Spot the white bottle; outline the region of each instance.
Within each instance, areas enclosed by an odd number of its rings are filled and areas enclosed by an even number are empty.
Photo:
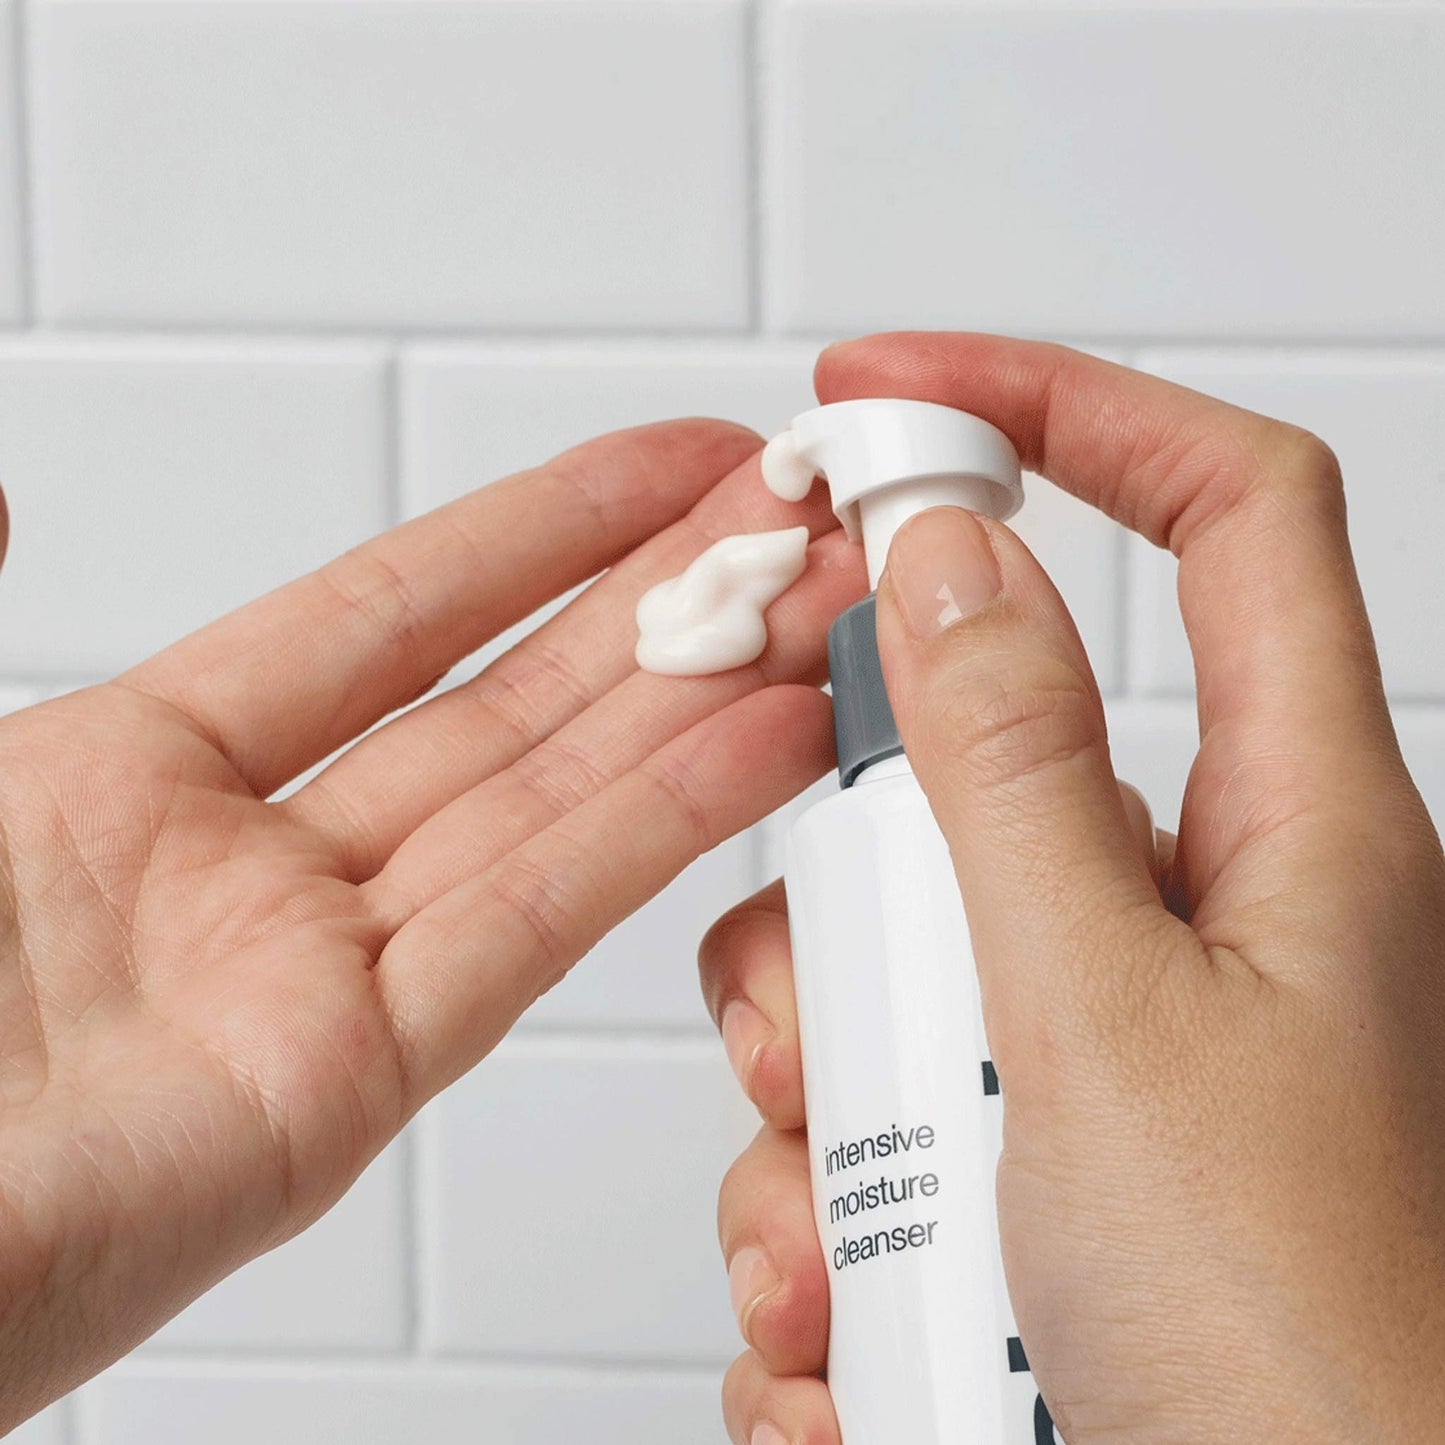
[[[1003,1104],[985,1040],[967,925],[945,840],[907,763],[882,686],[871,597],[840,616],[829,637],[842,791],[808,810],[788,839],[786,873],[804,1065],[814,1205],[832,1295],[828,1377],[845,1445],[1055,1445],[1055,1430],[1029,1373],[1008,1300],[999,1257],[995,1189]],[[1018,457],[1005,435],[976,417],[927,403],[874,399],[823,406],[796,419],[780,448],[826,476],[840,520],[866,547],[870,581],[876,584],[894,531],[912,514],[943,502],[1008,517],[1023,501]]]

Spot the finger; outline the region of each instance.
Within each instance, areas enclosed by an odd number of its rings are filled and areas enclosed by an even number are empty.
[[[1283,840],[1271,836],[1299,819],[1345,808],[1355,817],[1368,812],[1381,769],[1405,786],[1345,527],[1343,491],[1335,459],[1318,439],[1301,430],[1063,347],[981,335],[907,334],[872,338],[830,349],[819,361],[816,384],[825,402],[861,395],[905,395],[963,407],[1007,431],[1026,465],[1180,556],[1179,593],[1197,672],[1203,748],[1186,812],[1181,858],[1202,895],[1241,846],[1255,844],[1262,869],[1283,861]],[[1301,850],[1288,858],[1292,877],[1319,861]]]
[[[841,1439],[829,1391],[821,1379],[805,1377],[780,1378],[769,1373],[752,1352],[741,1356],[727,1372],[723,1393],[725,1426],[734,1445],[840,1445]]]
[[[1158,860],[1158,880],[1160,892],[1166,907],[1176,916],[1187,923],[1192,923],[1192,906],[1175,874],[1178,840],[1174,833],[1161,829],[1156,831],[1156,848]]]
[[[829,1297],[827,1274],[813,1217],[806,1138],[801,1132],[781,1132],[765,1127],[726,1174],[719,1198],[719,1235],[728,1269],[732,1304],[743,1338],[771,1372],[784,1375],[814,1373],[824,1368],[827,1356]]]
[[[744,1091],[768,1123],[780,1130],[800,1129],[805,1121],[802,1069],[785,896],[781,881],[776,881],[720,918],[704,937],[698,954],[703,992],[709,1010],[720,1029],[729,1061]]]
[[[905,747],[950,847],[976,949],[995,1054],[1005,1073],[1013,1022],[1034,1016],[1043,1028],[1051,1007],[1107,1021],[1117,1004],[1137,992],[1140,971],[1160,953],[1135,945],[1176,922],[1166,913],[1129,822],[1110,758],[1101,699],[1077,632],[1055,589],[1023,543],[1006,526],[945,506],[916,516],[895,536],[878,595],[878,638],[888,687]]]
[[[842,536],[821,497],[802,510],[776,500],[762,484],[754,457],[706,494],[686,516],[639,547],[538,630],[498,658],[477,679],[429,701],[362,740],[284,805],[302,821],[331,833],[345,853],[353,876],[368,877],[431,815],[484,779],[511,765],[635,672],[635,611],[638,598],[654,583],[681,572],[702,550],[724,535],[806,523],[817,538]],[[861,594],[865,583],[856,548],[814,545],[804,578],[768,612],[771,630],[806,612],[790,600],[798,592],[836,596],[840,607]],[[821,660],[827,623],[808,616],[807,648]],[[672,696],[687,684],[671,678],[663,685]]]
[[[1130,784],[1120,781],[1118,785],[1126,816],[1135,844],[1157,886],[1160,880],[1160,868],[1157,847],[1157,837],[1152,811],[1142,793]]]
[[[453,886],[482,871],[519,844],[591,798],[693,726],[732,703],[767,686],[795,681],[821,685],[825,678],[824,639],[829,623],[847,601],[858,579],[852,570],[829,567],[821,560],[768,611],[771,636],[768,648],[755,664],[711,677],[674,679],[636,671],[620,685],[513,764],[456,798],[402,843],[375,879],[373,902],[396,925]],[[856,552],[837,531],[813,546],[814,553]]]
[[[463,657],[555,596],[602,570],[649,534],[673,522],[758,444],[752,433],[728,423],[688,419],[615,433],[564,453],[544,467],[503,480],[373,539],[331,563],[184,639],[125,675],[125,682],[174,704],[227,755],[252,789],[264,796],[395,709],[413,700]]]
[[[826,771],[833,755],[828,699],[814,689],[793,685],[760,691],[705,720],[495,864],[419,912],[394,935],[377,965],[378,980],[396,1036],[409,1108],[414,1108],[469,1068],[496,1043],[522,1011],[556,982],[601,936],[659,891],[696,857],[779,807]]]

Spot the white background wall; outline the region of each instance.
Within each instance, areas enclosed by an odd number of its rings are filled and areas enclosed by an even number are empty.
[[[1314,428],[1345,462],[1360,560],[1406,747],[1439,819],[1445,802],[1445,3],[1115,4],[997,0],[0,0],[0,464],[15,523],[0,599],[0,706],[18,706],[108,671],[371,532],[604,428],[686,412],[724,413],[770,432],[809,402],[809,364],[821,340],[878,326],[955,325],[1059,336]],[[101,1380],[21,1431],[25,1445],[310,1445],[315,1442],[541,1445],[721,1441],[716,1384],[735,1345],[711,1223],[714,1185],[751,1130],[696,994],[692,951],[710,917],[769,875],[776,831],[727,845],[598,950],[495,1056],[432,1108],[313,1232],[232,1278]],[[1167,560],[1038,482],[1021,527],[1062,583],[1110,696],[1119,768],[1174,817],[1193,740],[1191,683]]]

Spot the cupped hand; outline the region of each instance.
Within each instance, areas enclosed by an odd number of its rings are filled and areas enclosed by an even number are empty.
[[[959,406],[996,423],[1014,439],[1026,464],[1179,556],[1179,594],[1197,670],[1200,738],[1177,835],[1157,839],[1115,782],[1098,691],[1071,618],[1037,563],[1008,528],[951,508],[923,514],[898,534],[878,597],[880,647],[902,737],[950,848],[971,929],[1006,1122],[997,1193],[1007,1278],[1026,1353],[1061,1437],[1072,1445],[1435,1440],[1445,1407],[1445,868],[1439,840],[1399,755],[1348,542],[1341,477],[1330,451],[1310,434],[1063,348],[980,336],[901,335],[834,347],[819,362],[820,398],[897,394]],[[828,1284],[809,1205],[802,1089],[783,895],[776,885],[722,920],[703,945],[704,987],[738,1074],[767,1122],[723,1187],[720,1230],[748,1352],[729,1374],[725,1401],[732,1438],[758,1445],[837,1445],[825,1384]]]
[[[815,537],[806,579],[770,610],[770,647],[756,665],[717,677],[683,680],[638,674],[632,660],[636,598],[723,534],[795,524],[799,515],[761,486],[751,432],[692,420],[615,433],[401,527],[170,648],[122,677],[0,721],[0,1360],[0,1433],[123,1352],[219,1277],[317,1218],[427,1098],[473,1065],[600,936],[703,851],[775,808],[829,765],[822,637],[832,614],[862,591],[862,569],[820,502],[804,515]],[[579,599],[472,680],[386,722],[283,801],[266,801],[284,785],[424,692],[455,663],[551,598],[601,572]]]

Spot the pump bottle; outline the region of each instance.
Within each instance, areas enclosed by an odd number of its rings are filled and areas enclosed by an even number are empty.
[[[872,594],[837,619],[829,638],[841,791],[805,812],[788,835],[785,870],[801,1031],[814,1209],[830,1282],[831,1316],[828,1380],[846,1445],[1055,1445],[1055,1430],[1032,1379],[1006,1294],[999,1252],[994,1178],[1002,1141],[1002,1098],[985,1037],[967,924],[945,840],[907,761],[883,685]],[[979,418],[915,400],[867,399],[820,407],[795,419],[783,444],[827,480],[842,525],[866,548],[870,585],[876,586],[893,535],[908,517],[933,505],[954,504],[1003,519],[1023,502],[1019,460],[1007,436]]]

